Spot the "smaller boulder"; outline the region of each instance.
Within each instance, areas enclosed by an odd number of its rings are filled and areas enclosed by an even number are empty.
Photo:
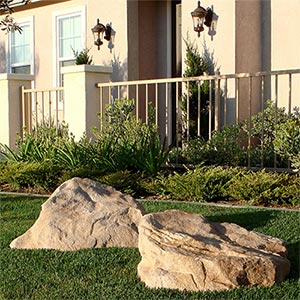
[[[175,210],[144,215],[139,225],[139,249],[142,259],[138,267],[138,274],[140,278],[150,288],[166,288],[195,291],[220,290],[253,285],[271,286],[284,280],[289,273],[290,263],[286,257],[287,251],[283,241],[279,239],[249,231],[235,224],[229,223],[216,223],[210,222],[202,215],[188,213]]]
[[[137,247],[138,239],[138,230],[137,228],[144,211],[143,207],[130,196],[123,194],[111,187],[89,179],[74,178],[67,181],[57,188],[56,190],[42,206],[41,212],[38,218],[31,228],[22,235],[11,242],[10,247],[21,249],[33,249],[38,248],[62,250],[76,250],[84,248],[111,247]]]

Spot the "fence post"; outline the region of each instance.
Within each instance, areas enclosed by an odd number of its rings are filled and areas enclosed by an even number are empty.
[[[62,67],[62,71],[64,78],[64,118],[69,127],[70,132],[74,134],[77,141],[85,132],[88,138],[92,136],[91,132],[91,128],[99,126],[99,120],[97,114],[100,110],[99,95],[99,90],[96,86],[96,83],[103,82],[108,82],[110,78],[110,74],[112,73],[112,67],[88,65],[77,65],[75,66]]]
[[[0,75],[0,138],[0,142],[7,145],[14,150],[17,137],[16,132],[21,134],[22,130],[22,113],[21,90],[21,86],[24,86],[26,88],[31,88],[31,83],[34,79],[34,75],[22,74],[12,74],[4,73]]]

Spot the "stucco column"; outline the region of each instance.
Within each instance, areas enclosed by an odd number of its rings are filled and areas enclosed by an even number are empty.
[[[97,114],[100,110],[99,94],[99,90],[96,86],[96,83],[103,82],[108,82],[110,79],[110,75],[113,71],[112,67],[88,65],[79,65],[75,66],[70,66],[61,68],[64,75],[64,119],[69,126],[69,130],[75,135],[76,140],[79,140],[83,133],[87,133],[87,137],[92,137],[91,128],[98,126],[99,121]]]
[[[26,74],[12,74],[4,73],[0,75],[0,142],[7,145],[14,150],[17,136],[16,133],[21,133],[22,127],[21,90],[21,86],[24,86],[26,88],[31,88],[31,81],[34,80],[34,76]]]
[[[263,47],[262,38],[262,22],[261,9],[263,0],[236,0],[236,12],[235,10],[236,18],[235,22],[236,30],[235,34],[236,36],[236,73],[253,73],[262,71],[262,45]],[[252,115],[258,113],[261,109],[260,105],[261,89],[260,79],[256,78],[252,78],[251,84],[248,79],[241,79],[239,83],[239,121],[249,118],[250,114]],[[249,89],[252,84],[251,107],[249,102],[250,100]]]

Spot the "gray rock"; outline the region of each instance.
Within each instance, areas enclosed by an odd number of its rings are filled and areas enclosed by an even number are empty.
[[[139,250],[142,256],[142,260],[138,266],[138,274],[140,278],[150,288],[166,288],[195,291],[204,290],[220,290],[238,287],[259,285],[264,286],[271,286],[284,280],[290,269],[290,263],[287,258],[287,250],[282,240],[249,231],[235,224],[229,223],[216,223],[210,222],[203,216],[175,210],[171,210],[163,212],[144,215],[139,225]]]
[[[97,182],[87,179],[74,178],[67,181],[60,186],[56,190],[42,206],[41,212],[37,220],[31,228],[22,235],[11,242],[10,247],[19,249],[24,248],[28,249],[41,248],[61,250],[76,250],[84,248],[111,247],[137,247],[138,237],[138,231],[137,227],[144,212],[143,207],[134,200],[131,196],[123,194],[113,188]]]

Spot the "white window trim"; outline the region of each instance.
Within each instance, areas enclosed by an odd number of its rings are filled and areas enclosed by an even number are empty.
[[[55,87],[59,85],[59,59],[58,55],[59,51],[58,46],[58,20],[62,17],[66,16],[78,15],[80,14],[82,19],[81,34],[82,45],[82,49],[86,47],[86,6],[78,6],[80,7],[76,7],[64,10],[54,12],[52,16],[52,22],[53,30],[52,28],[53,36],[53,86]],[[72,58],[69,59],[73,59],[73,56]]]
[[[30,60],[30,75],[34,75],[35,58],[35,54],[34,50],[35,48],[34,41],[35,43],[34,34],[34,15],[29,17],[15,20],[18,25],[22,26],[22,24],[29,24],[30,26],[31,35],[30,46],[30,55],[31,53]],[[12,69],[13,67],[11,63],[11,34],[7,34],[7,44],[8,46],[6,50],[7,64],[7,73],[12,73]],[[17,64],[13,65],[17,67]]]

